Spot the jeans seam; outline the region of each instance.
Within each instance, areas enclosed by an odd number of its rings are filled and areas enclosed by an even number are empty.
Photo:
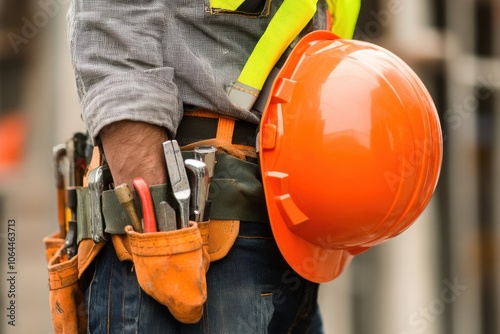
[[[123,281],[124,287],[124,291],[122,295],[122,334],[125,334],[125,300],[127,285],[126,275],[126,271],[124,271],[122,270]]]
[[[307,317],[310,313],[312,308],[311,298],[312,298],[311,284],[306,281],[305,282],[303,300],[297,313],[294,319],[294,320],[290,326],[288,333],[289,334],[293,333],[294,328],[296,327],[300,319],[301,320],[307,318]]]
[[[207,308],[205,303],[204,308],[204,314],[203,318],[204,322],[202,326],[203,330],[206,334],[209,334],[210,332],[210,325],[208,313],[208,306]]]
[[[136,334],[139,334],[139,328],[140,320],[139,318],[141,313],[141,309],[143,304],[143,293],[139,284],[138,282],[137,287],[139,293],[139,297],[138,310],[136,320],[137,325],[135,326],[136,328]],[[131,270],[134,270],[134,264],[132,264],[132,266]]]
[[[110,329],[111,323],[110,325],[111,309],[111,286],[112,274],[114,266],[114,258],[112,262],[111,260],[111,267],[109,272],[110,274],[107,291],[108,291],[107,306],[107,332],[108,334],[110,333]]]
[[[90,333],[90,318],[89,316],[90,312],[90,308],[92,293],[92,287],[95,279],[98,260],[96,260],[96,264],[94,267],[94,269],[91,281],[87,289],[88,290],[87,295],[88,300],[87,305],[87,311],[86,309],[87,317],[87,333],[91,334]]]

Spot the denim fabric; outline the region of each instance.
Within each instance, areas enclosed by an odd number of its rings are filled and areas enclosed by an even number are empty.
[[[226,257],[212,263],[207,274],[208,298],[202,319],[199,323],[192,325],[181,324],[174,319],[166,308],[144,293],[138,285],[132,262],[120,262],[116,256],[112,244],[108,243],[95,261],[94,269],[89,271],[89,282],[86,286],[86,303],[89,325],[89,333],[97,334],[104,333],[175,333],[184,334],[203,333],[226,334],[291,333],[323,334],[321,320],[317,303],[318,285],[302,279],[289,267],[281,256],[272,236],[269,224],[261,223],[242,222],[239,235],[234,246]]]

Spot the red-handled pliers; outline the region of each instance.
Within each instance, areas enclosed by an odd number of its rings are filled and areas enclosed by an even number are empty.
[[[139,177],[133,179],[133,183],[134,187],[140,198],[142,208],[144,225],[143,229],[145,233],[152,232],[157,232],[157,228],[154,208],[151,193],[148,185],[143,178]]]

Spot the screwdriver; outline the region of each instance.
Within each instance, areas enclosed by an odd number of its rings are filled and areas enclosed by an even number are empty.
[[[126,183],[122,183],[114,189],[116,195],[119,201],[122,206],[126,211],[131,221],[133,229],[137,232],[142,232],[141,222],[138,217],[134,206],[132,193],[130,189]]]

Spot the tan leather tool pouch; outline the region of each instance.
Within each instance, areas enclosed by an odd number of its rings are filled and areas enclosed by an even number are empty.
[[[184,323],[196,323],[201,319],[203,312],[203,305],[207,299],[206,273],[209,263],[208,252],[204,250],[204,238],[196,222],[190,222],[190,227],[173,231],[149,233],[136,233],[130,225],[125,228],[130,244],[130,248],[139,284],[144,291],[160,303],[166,306],[177,320]],[[202,227],[204,235],[206,228]]]
[[[209,262],[213,262],[223,258],[227,255],[234,243],[238,235],[239,229],[240,221],[236,220],[212,220],[198,223],[198,227],[203,240],[203,251],[208,254],[204,256],[209,258]],[[114,247],[118,257],[121,261],[132,261],[131,249],[129,240],[127,235],[116,234],[111,236]],[[209,263],[207,263],[207,271],[208,267]]]
[[[60,237],[60,233],[61,232],[57,231],[42,239],[45,246],[45,250],[47,263],[52,259],[55,254],[64,244],[64,239]]]
[[[216,220],[215,219],[200,224],[205,224],[205,228],[207,228],[208,246],[208,252],[210,259],[210,263],[221,259],[227,255],[234,243],[238,235],[240,222],[237,220]]]
[[[65,250],[63,249],[65,240],[60,237],[59,230],[43,239],[48,267],[49,293],[49,300],[51,311],[52,323],[55,334],[67,334],[86,333],[86,325],[87,321],[84,304],[83,290],[81,287],[79,279],[86,268],[104,245],[104,243],[100,244],[96,244],[91,240],[84,240],[79,246],[78,255],[74,256],[71,260],[68,260]]]
[[[87,325],[84,301],[84,295],[78,277],[78,254],[69,260],[64,249],[61,247],[53,255],[48,264],[49,286],[49,299],[51,311],[52,322],[55,334],[72,334],[87,333]]]

